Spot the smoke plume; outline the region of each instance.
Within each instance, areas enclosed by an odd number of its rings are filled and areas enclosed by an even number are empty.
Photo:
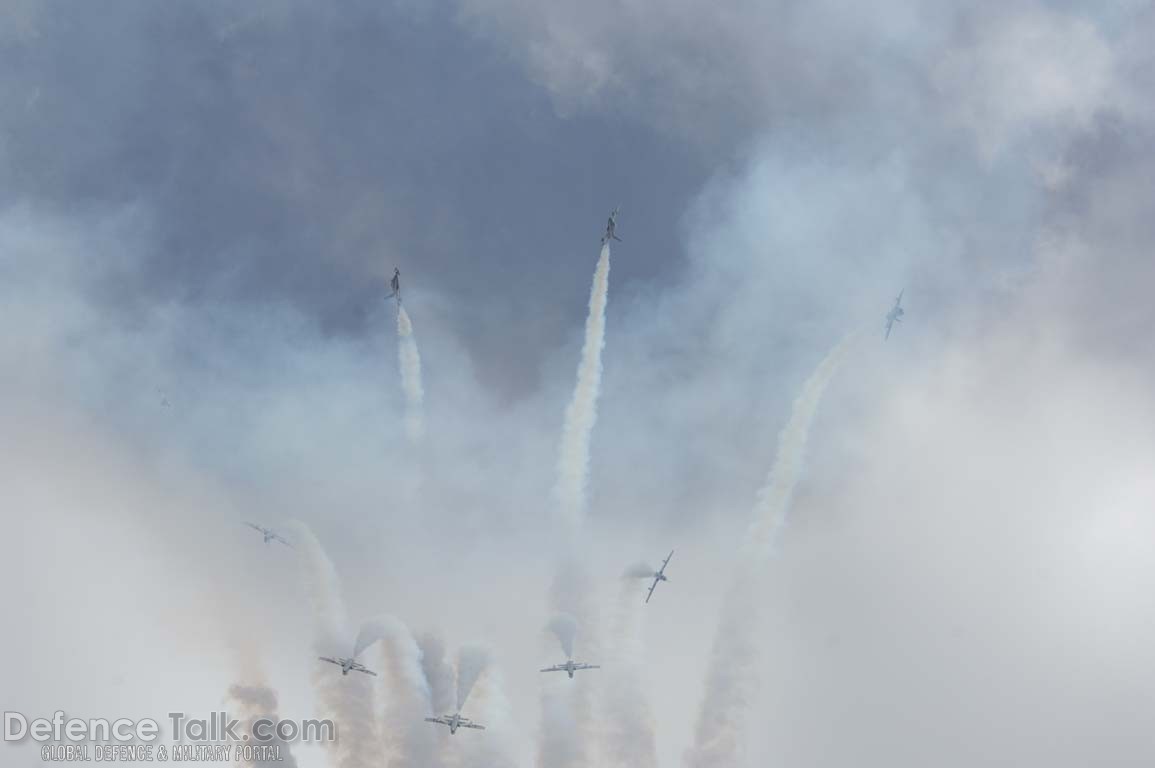
[[[446,650],[443,641],[434,633],[425,633],[417,640],[421,656],[421,664],[424,675],[430,689],[431,707],[433,712],[439,714],[450,712],[454,705],[454,672],[446,657]]]
[[[424,433],[424,418],[423,411],[424,391],[422,381],[421,361],[410,318],[403,307],[399,307],[397,315],[397,332],[399,343],[398,351],[402,385],[406,401],[405,427],[408,437],[414,441],[420,439]]]
[[[385,720],[391,725],[386,730],[386,734],[389,768],[425,768],[439,764],[436,732],[423,719],[431,713],[431,693],[422,658],[422,650],[408,628],[400,621],[391,617],[384,617],[371,622],[379,639],[383,640],[381,655],[386,694]]]
[[[573,658],[574,650],[574,644],[577,628],[577,623],[573,616],[566,614],[558,614],[551,619],[547,625],[549,630],[556,636],[567,659]]]
[[[461,711],[473,687],[490,662],[490,654],[487,649],[475,646],[468,646],[461,649],[459,653],[457,673],[457,710]]]
[[[601,387],[602,359],[605,337],[605,320],[610,262],[610,249],[608,243],[602,247],[592,282],[584,341],[577,373],[577,379],[571,400],[566,410],[557,467],[556,485],[554,491],[559,516],[563,522],[575,528],[579,526],[585,513],[591,435],[597,419],[597,402]]]
[[[600,757],[602,763],[613,768],[656,768],[657,762],[655,731],[648,700],[644,692],[642,670],[644,651],[642,612],[643,604],[630,581],[621,585],[613,630],[612,652],[607,660],[612,667],[612,674],[607,675],[604,680],[600,715],[603,722]]]
[[[853,338],[853,334],[836,345],[818,365],[794,402],[789,420],[779,434],[776,457],[765,483],[758,493],[754,511],[754,519],[743,547],[734,582],[724,601],[714,644],[693,747],[685,755],[686,768],[729,768],[742,764],[742,747],[745,735],[745,716],[754,671],[757,592],[751,587],[758,575],[757,569],[785,526],[794,489],[801,474],[809,431],[821,397]]]
[[[337,768],[368,768],[376,765],[380,745],[374,717],[373,688],[369,677],[358,672],[343,676],[335,666],[318,663],[313,676],[321,716],[332,719],[338,728],[339,738],[331,746]],[[295,523],[307,587],[315,619],[315,647],[320,655],[344,655],[349,647],[346,616],[341,593],[340,581],[335,568],[311,530],[302,523]]]

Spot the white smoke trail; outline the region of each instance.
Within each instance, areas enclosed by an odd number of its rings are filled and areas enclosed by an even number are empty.
[[[468,646],[461,649],[459,653],[457,672],[457,711],[462,710],[469,695],[477,681],[488,666],[491,656],[487,649],[477,646]]]
[[[576,638],[577,623],[575,618],[567,614],[558,614],[551,619],[548,625],[549,630],[556,636],[567,658],[573,658],[575,636]]]
[[[614,768],[657,768],[657,759],[655,730],[641,675],[644,655],[642,612],[643,604],[633,582],[622,582],[615,621],[612,651],[607,660],[612,667],[612,673],[605,677],[600,715],[603,723],[599,764]],[[653,575],[651,570],[645,575]]]
[[[609,243],[603,245],[592,281],[584,338],[574,391],[566,410],[557,463],[554,496],[558,519],[568,528],[562,533],[570,551],[559,563],[551,594],[554,609],[571,615],[573,630],[553,628],[569,659],[573,654],[573,638],[579,620],[588,636],[597,622],[588,596],[589,586],[582,562],[580,527],[585,517],[591,438],[597,417],[597,401],[600,394],[610,262]],[[542,693],[542,730],[537,762],[544,768],[579,768],[588,762],[586,746],[591,731],[592,711],[590,688],[586,685],[559,687],[550,682]]]
[[[542,728],[538,759],[541,768],[578,768],[590,764],[589,747],[596,742],[593,715],[593,700],[598,682],[596,676],[571,680],[563,673],[544,675],[542,697]],[[547,628],[557,639],[567,659],[574,658],[577,634],[581,630],[582,652],[597,655],[599,650],[591,584],[582,562],[570,559],[561,561],[551,588],[550,601],[559,612],[548,623]]]
[[[755,664],[756,595],[751,586],[757,575],[757,567],[771,551],[786,523],[791,499],[802,470],[808,434],[821,397],[855,335],[851,334],[831,350],[808,379],[794,402],[790,418],[780,433],[775,460],[766,482],[758,492],[753,521],[744,544],[734,583],[723,604],[693,746],[685,755],[686,768],[735,768],[742,764],[742,747],[745,736],[745,716]]]
[[[602,354],[605,338],[605,320],[610,262],[610,249],[607,243],[602,248],[592,282],[584,341],[577,373],[577,379],[571,400],[566,410],[558,461],[556,482],[554,493],[560,518],[575,529],[580,525],[585,513],[585,498],[588,476],[591,435],[597,419],[597,401],[600,393],[602,370]]]
[[[454,696],[454,672],[446,657],[445,645],[439,637],[431,633],[426,633],[419,638],[418,643],[421,654],[421,665],[430,689],[432,711],[437,714],[444,714],[450,712],[455,703]]]
[[[373,687],[367,676],[362,674],[341,675],[339,668],[318,662],[313,678],[321,716],[332,719],[338,728],[339,739],[330,745],[338,768],[369,768],[376,765],[380,744],[374,717]],[[315,647],[320,655],[343,655],[349,647],[346,615],[341,595],[340,580],[332,563],[308,527],[295,522],[299,551],[303,560],[307,587],[315,618]]]
[[[371,622],[383,643],[382,650],[383,672],[386,694],[386,721],[390,724],[386,731],[389,758],[386,764],[391,768],[428,768],[441,764],[438,754],[437,732],[423,719],[432,712],[432,695],[424,664],[422,649],[408,628],[401,622],[388,616]]]
[[[415,442],[424,435],[424,422],[423,409],[424,393],[422,381],[421,361],[413,331],[412,323],[405,309],[399,306],[397,316],[397,332],[399,343],[398,351],[402,385],[406,400],[405,426],[408,437]]]
[[[519,764],[510,743],[510,735],[513,719],[511,706],[505,695],[502,679],[497,669],[489,669],[471,695],[471,717],[486,725],[485,738],[474,740],[450,740],[451,765],[455,768],[513,768]]]

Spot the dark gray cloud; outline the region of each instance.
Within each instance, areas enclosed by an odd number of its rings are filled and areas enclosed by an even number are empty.
[[[0,41],[5,68],[0,90],[11,105],[0,125],[9,180],[2,193],[5,201],[36,200],[70,212],[123,203],[147,208],[154,229],[140,270],[127,277],[116,300],[148,298],[199,301],[291,300],[335,332],[363,332],[395,263],[416,295],[434,288],[456,305],[449,322],[472,343],[480,368],[504,386],[521,392],[536,373],[522,353],[556,344],[585,301],[576,286],[588,268],[605,215],[613,205],[625,205],[623,228],[635,250],[619,273],[627,279],[651,278],[677,266],[682,252],[675,222],[705,172],[700,161],[640,122],[606,114],[564,119],[509,59],[464,32],[446,12],[355,2],[332,8],[308,4],[156,4],[126,1],[95,8],[45,2],[26,23],[31,33]],[[537,318],[512,336],[495,330],[522,315]]]

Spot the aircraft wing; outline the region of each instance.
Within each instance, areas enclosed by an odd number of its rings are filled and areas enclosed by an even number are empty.
[[[483,730],[485,729],[485,726],[469,722],[463,722],[459,724],[459,727]]]
[[[336,665],[341,666],[340,662],[332,658],[328,657],[317,657],[321,660]]]
[[[274,533],[272,535],[273,539],[289,547],[290,548],[294,548],[292,544],[287,540],[278,534]]]
[[[448,725],[448,721],[446,719],[437,717],[426,717],[424,720],[428,722]]]
[[[244,524],[249,527],[262,533],[266,532],[262,527],[250,522],[245,521]]]
[[[672,550],[671,552],[663,562],[662,566],[658,571],[663,573],[666,566],[672,558],[674,551]]]
[[[565,666],[559,665],[556,665],[546,668],[540,670],[540,672],[550,672],[567,671]]]
[[[647,597],[645,601],[647,603],[649,602],[656,587],[659,582],[659,580],[656,576],[648,592]]]
[[[580,664],[575,664],[574,669],[577,670],[596,669],[600,669],[600,665],[587,664],[583,663],[578,663]]]
[[[354,663],[351,668],[352,670],[368,674],[373,676],[377,676],[376,673],[369,669],[358,663]]]
[[[893,326],[893,322],[894,322],[893,318],[888,318],[886,326],[885,335],[883,340],[888,339]]]

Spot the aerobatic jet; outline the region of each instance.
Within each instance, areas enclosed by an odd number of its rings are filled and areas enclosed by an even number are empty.
[[[261,533],[265,544],[269,544],[272,540],[283,544],[288,547],[293,548],[291,544],[285,539],[270,529],[258,525],[250,522],[245,522],[245,525]]]
[[[467,718],[461,716],[459,712],[453,714],[440,717],[429,717],[425,718],[426,722],[441,724],[448,726],[451,735],[456,733],[457,728],[466,728],[484,730],[485,726],[474,723]]]
[[[621,242],[621,238],[617,237],[615,232],[616,226],[616,218],[619,212],[619,208],[615,208],[610,215],[606,226],[606,230],[601,240],[601,244],[605,244],[612,239]]]
[[[386,299],[396,297],[399,305],[401,301],[400,286],[400,277],[399,268],[395,267],[395,271],[390,281],[390,286],[392,291],[389,295],[385,297]]]
[[[569,658],[564,664],[556,665],[540,670],[542,672],[559,672],[563,671],[567,673],[570,679],[573,679],[576,671],[590,669],[599,669],[600,665],[594,665],[575,662]]]
[[[343,677],[347,676],[350,671],[355,671],[374,676],[377,674],[370,670],[352,658],[334,658],[322,656],[318,659],[341,667]]]
[[[673,550],[663,562],[661,566],[652,576],[653,582],[648,592],[645,602],[648,603],[658,583],[664,581],[668,581],[668,578],[664,574],[665,569],[673,554]]]
[[[888,339],[892,329],[894,322],[901,322],[901,318],[905,314],[904,309],[900,306],[904,288],[896,299],[895,304],[886,317],[886,322],[885,339]]]

